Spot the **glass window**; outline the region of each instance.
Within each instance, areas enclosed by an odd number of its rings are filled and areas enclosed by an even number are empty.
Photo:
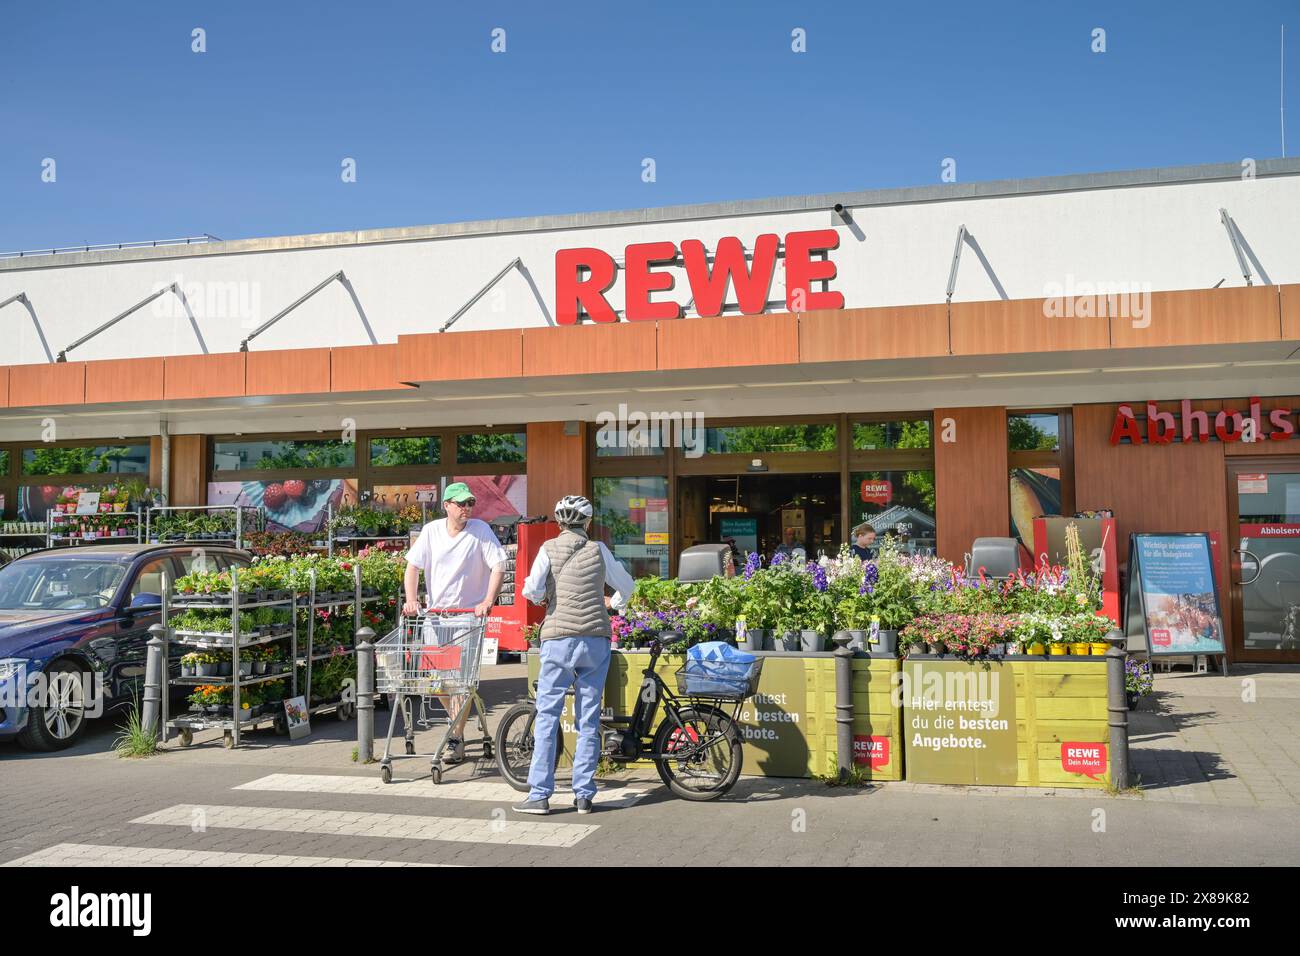
[[[605,543],[617,558],[621,560],[634,577],[652,576],[667,577],[670,551],[670,525],[668,507],[668,479],[663,476],[619,478],[594,478],[592,538]]]
[[[1063,514],[1061,472],[1060,467],[1040,467],[1036,468],[1014,468],[1010,470],[1010,492],[1011,532],[1031,554],[1034,548],[1033,518]]]
[[[852,424],[853,448],[859,450],[924,449],[931,448],[931,421],[924,420],[897,420],[870,422],[857,422]]]
[[[456,461],[461,464],[476,463],[526,462],[526,433],[521,432],[513,433],[469,433],[456,435]]]
[[[1052,451],[1059,450],[1059,415],[1051,413],[1031,413],[1008,415],[1008,430],[1009,448],[1013,451]]]
[[[145,564],[139,571],[129,594],[128,605],[134,607],[160,605],[163,588],[163,572],[173,573],[169,558],[160,558]]]
[[[850,529],[862,522],[869,522],[877,534],[877,544],[887,535],[893,535],[904,551],[911,553],[933,554],[936,544],[935,493],[935,474],[933,470],[896,470],[850,472]]]
[[[715,454],[735,454],[828,451],[836,449],[836,427],[832,424],[808,424],[804,425],[762,425],[706,428],[705,452]]]
[[[132,445],[23,448],[22,471],[24,475],[70,475],[118,473],[147,474],[149,469],[149,444]]]
[[[285,440],[270,439],[266,440],[249,440],[215,441],[214,446],[213,468],[217,471],[302,469],[319,469],[349,467],[355,464],[355,443],[337,439]]]
[[[0,450],[0,477],[4,477],[9,474],[10,460],[10,453],[6,450]]]
[[[114,597],[128,566],[122,562],[59,556],[31,557],[9,564],[0,570],[0,609],[29,611],[40,610],[84,610],[105,608]]]
[[[435,465],[441,462],[441,440],[440,436],[406,437],[389,436],[378,438],[372,438],[370,442],[370,464],[374,467],[386,467],[406,465]]]

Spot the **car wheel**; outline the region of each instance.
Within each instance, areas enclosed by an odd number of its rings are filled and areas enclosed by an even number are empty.
[[[45,670],[47,696],[42,705],[29,707],[27,724],[19,736],[20,743],[30,750],[51,751],[65,749],[76,743],[84,733],[86,721],[85,685],[82,670],[71,661],[56,661]]]

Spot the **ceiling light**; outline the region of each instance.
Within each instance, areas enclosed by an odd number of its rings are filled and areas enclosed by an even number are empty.
[[[937,375],[927,376],[895,377],[871,378],[855,378],[854,381],[860,383],[890,383],[966,379],[970,378],[971,374],[964,374]]]
[[[743,387],[750,388],[783,387],[814,386],[840,385],[853,383],[854,379],[839,379],[835,380],[803,381],[781,382],[766,382],[744,383]]]
[[[1241,361],[1229,363],[1234,367],[1262,367],[1286,365],[1296,365],[1300,364],[1300,360],[1262,360],[1260,361]]]
[[[507,394],[484,395],[444,396],[438,396],[433,398],[434,401],[480,401],[519,398],[530,397],[522,393],[505,393]]]
[[[531,394],[537,397],[555,397],[578,396],[599,395],[618,394],[625,393],[628,389],[585,389],[581,390],[550,391],[542,392],[535,392]]]
[[[645,387],[635,388],[634,391],[641,392],[695,391],[704,390],[733,389],[741,386],[735,384],[720,384],[716,385],[691,385],[673,386]]]
[[[1201,364],[1195,364],[1168,366],[1124,367],[1104,368],[1100,371],[1108,373],[1161,372],[1183,370],[1195,370],[1227,367],[1229,363],[1205,363]]]
[[[1095,373],[1099,370],[1092,368],[1083,369],[1054,370],[1044,371],[1005,372],[987,373],[976,373],[976,378],[1002,378],[1025,377],[1051,376]]]

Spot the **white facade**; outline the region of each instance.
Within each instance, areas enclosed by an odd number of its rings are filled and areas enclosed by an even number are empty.
[[[455,331],[541,326],[555,322],[555,252],[579,246],[597,246],[620,260],[628,243],[701,239],[711,250],[722,236],[735,235],[751,248],[756,235],[838,227],[842,243],[831,255],[839,270],[831,288],[844,294],[846,308],[944,302],[958,228],[965,224],[1009,299],[1086,293],[1088,283],[1159,291],[1245,284],[1219,210],[1228,210],[1257,262],[1250,266],[1256,284],[1300,283],[1300,161],[1261,161],[1255,178],[1244,179],[1235,165],[813,197],[711,206],[217,243],[206,245],[0,260],[0,301],[25,292],[36,321],[21,302],[3,308],[0,365],[43,363],[83,335],[165,284],[180,282],[194,319],[173,295],[164,295],[69,355],[71,361],[233,351],[253,329],[333,273],[343,270],[355,295],[335,281],[251,344],[252,351],[394,342],[399,334],[435,331],[516,256],[536,284],[514,269],[452,326]],[[978,301],[1001,297],[972,247],[964,248],[953,301]],[[685,304],[691,295],[680,272],[673,298]],[[836,201],[852,209],[853,227],[831,210]],[[782,272],[778,269],[769,300],[784,299]],[[621,280],[608,296],[616,309],[624,307]]]

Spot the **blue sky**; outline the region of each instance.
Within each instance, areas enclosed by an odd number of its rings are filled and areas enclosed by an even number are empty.
[[[4,14],[5,50],[0,59],[0,250],[215,234],[224,239],[938,183],[944,157],[956,158],[959,182],[1275,157],[1279,155],[1279,26],[1288,25],[1289,153],[1300,155],[1300,3],[1262,0],[1247,7],[1207,2],[817,3],[804,6],[751,0],[616,3],[248,2],[9,3]],[[807,53],[791,52],[791,30],[807,30]],[[191,52],[193,28],[206,29],[207,53]],[[356,159],[357,182],[340,181],[343,158]],[[491,30],[506,30],[506,53],[491,53]],[[1091,52],[1091,31],[1106,29],[1106,53]],[[42,160],[56,160],[57,182],[41,182]],[[645,156],[656,160],[656,182],[640,178]]]

